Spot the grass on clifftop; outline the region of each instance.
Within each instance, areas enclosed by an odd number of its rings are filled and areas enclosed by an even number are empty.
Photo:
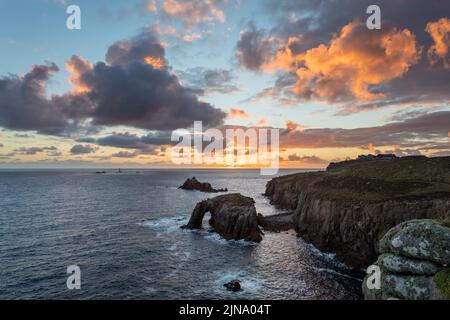
[[[374,160],[370,161],[354,160],[331,164],[325,172],[300,173],[273,179],[293,186],[299,190],[307,189],[324,198],[333,199],[345,199],[357,201],[383,201],[396,198],[450,198],[450,157],[429,158],[425,157],[406,157],[390,160]]]

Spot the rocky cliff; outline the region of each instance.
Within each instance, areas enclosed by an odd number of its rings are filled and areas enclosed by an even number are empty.
[[[249,241],[260,242],[262,239],[262,232],[258,225],[258,221],[254,199],[243,196],[239,194],[230,194],[220,196],[200,202],[196,206],[188,223],[184,228],[191,229],[201,229],[204,216],[209,211],[211,215],[209,223],[214,230],[227,240],[238,240],[243,239]]]
[[[433,300],[450,299],[450,229],[447,223],[430,220],[414,220],[402,223],[388,231],[379,244],[380,255],[375,265],[378,267],[376,273],[371,273],[363,280],[363,291],[365,299],[374,300],[402,299],[413,300]]]
[[[294,211],[294,225],[298,234],[322,251],[336,253],[338,259],[356,267],[366,267],[377,259],[377,243],[388,230],[398,224],[407,220],[450,217],[450,157],[436,158],[417,157],[390,160],[350,161],[330,165],[327,171],[302,173],[275,178],[267,184],[265,195],[270,199],[272,204]]]

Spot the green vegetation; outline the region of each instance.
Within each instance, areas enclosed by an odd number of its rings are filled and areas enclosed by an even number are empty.
[[[434,281],[436,285],[440,291],[442,295],[445,300],[450,300],[450,268],[446,268],[439,272],[434,276]]]
[[[342,185],[343,179],[348,179],[348,186],[355,185],[354,189],[360,191],[370,198],[370,194],[375,197],[387,198],[398,197],[418,197],[429,196],[450,197],[450,157],[431,158],[423,157],[407,157],[391,160],[382,160],[362,161],[354,160],[331,164],[327,170],[327,175],[336,177]],[[339,187],[347,189],[345,184]]]

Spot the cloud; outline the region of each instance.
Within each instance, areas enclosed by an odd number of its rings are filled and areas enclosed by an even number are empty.
[[[330,102],[345,101],[356,99],[364,101],[385,98],[384,92],[379,88],[394,79],[400,78],[407,73],[411,66],[417,63],[420,52],[416,44],[415,36],[408,29],[398,30],[394,28],[385,27],[379,32],[369,32],[365,24],[359,21],[355,21],[344,26],[338,35],[332,39],[329,45],[322,44],[317,47],[296,54],[292,48],[297,42],[301,42],[301,38],[290,38],[285,48],[277,52],[274,58],[263,67],[267,69],[276,68],[295,73],[297,77],[297,82],[293,88],[299,97],[306,99],[326,100]]]
[[[99,126],[126,126],[151,130],[170,130],[188,127],[195,121],[202,121],[204,125],[214,127],[222,124],[226,113],[199,99],[192,91],[182,86],[178,78],[170,73],[165,56],[165,50],[153,33],[147,31],[131,39],[117,42],[108,49],[105,62],[91,63],[79,56],[72,56],[66,66],[71,73],[72,91],[63,95],[54,95],[48,99],[45,93],[45,85],[52,75],[60,69],[54,64],[32,67],[31,71],[22,76],[9,76],[0,79],[0,127],[17,130],[34,130],[42,134],[57,135],[68,135],[75,133],[89,132]]]
[[[157,11],[157,5],[155,0],[149,0],[146,5],[146,9],[148,12],[152,12],[153,13]]]
[[[280,145],[284,148],[367,148],[367,146],[376,147],[389,147],[396,146],[399,148],[425,148],[431,144],[435,144],[440,141],[442,146],[448,148],[448,123],[450,123],[450,111],[441,111],[421,115],[414,118],[409,118],[402,121],[393,122],[380,126],[350,129],[332,128],[308,128],[303,130],[299,130],[293,126],[280,130]]]
[[[249,118],[249,114],[243,110],[238,109],[234,108],[231,108],[228,113],[229,118],[234,119],[242,119]]]
[[[443,18],[450,9],[450,3],[438,0],[423,1],[419,0],[377,1],[366,0],[356,1],[350,0],[334,1],[322,0],[300,1],[276,0],[265,0],[263,6],[275,21],[273,28],[266,31],[255,29],[243,33],[237,47],[238,59],[242,67],[259,72],[270,72],[276,75],[276,82],[273,87],[266,88],[248,101],[266,98],[272,98],[283,104],[296,104],[309,100],[328,102],[338,108],[337,114],[342,115],[392,106],[429,105],[437,103],[447,104],[450,100],[450,74],[447,67],[448,61],[448,18]],[[367,19],[366,8],[374,3],[382,8],[382,29],[373,31],[363,28],[363,22]],[[415,10],[404,10],[408,6]],[[242,41],[247,38],[256,40]],[[292,77],[297,79],[293,84]],[[290,81],[279,81],[284,78]],[[349,63],[349,59],[356,64]]]
[[[138,152],[130,152],[120,151],[120,152],[112,154],[112,157],[121,158],[134,158],[141,154]]]
[[[57,148],[53,146],[49,146],[51,147],[22,147],[14,150],[14,152],[23,155],[35,155],[39,153],[47,152],[52,153],[57,152]]]
[[[180,18],[189,28],[200,23],[211,22],[216,20],[223,23],[226,19],[224,11],[218,5],[224,4],[227,0],[164,0],[161,6],[161,10],[166,16]]]
[[[177,72],[180,76],[183,82],[183,84],[190,88],[199,94],[203,95],[218,94],[226,94],[238,91],[240,90],[234,83],[233,85],[234,76],[231,70],[217,69],[208,69],[200,67],[192,68],[185,71],[179,71]]]
[[[155,132],[142,136],[140,136],[126,132],[127,133],[117,133],[97,139],[85,139],[85,140],[89,140],[93,143],[103,146],[107,146],[120,148],[137,149],[145,150],[151,145],[155,145],[162,146],[175,144],[171,140],[171,132]],[[79,141],[83,140],[82,138]]]
[[[87,101],[81,96],[75,97],[71,95],[61,96],[52,96],[49,100],[45,94],[45,86],[51,75],[60,70],[55,64],[49,64],[47,65],[34,65],[29,72],[22,76],[10,75],[0,79],[0,126],[6,128],[16,130],[34,130],[44,134],[61,134],[80,127],[81,122],[79,117],[80,113],[87,111],[88,105]]]
[[[320,165],[327,164],[330,162],[329,161],[322,159],[314,155],[312,156],[300,156],[294,153],[289,155],[287,161],[296,162],[301,162],[307,164],[315,164]]]
[[[74,146],[70,149],[70,152],[75,155],[79,155],[86,154],[95,153],[96,149],[93,147],[89,145],[83,145],[79,144]]]
[[[25,134],[27,133],[23,134],[18,134],[18,133],[13,136],[16,138],[25,138],[23,139],[28,138],[34,138],[34,136],[33,135]]]
[[[257,29],[254,24],[250,24],[248,30],[241,32],[239,42],[238,40],[236,51],[236,57],[241,66],[252,71],[259,71],[271,60],[274,48],[274,40],[265,35],[265,30]]]
[[[450,56],[449,52],[450,44],[450,20],[447,18],[443,18],[436,22],[431,22],[427,24],[426,30],[430,35],[435,43],[428,49],[428,57],[431,63],[434,65],[441,61],[445,69],[450,69]]]

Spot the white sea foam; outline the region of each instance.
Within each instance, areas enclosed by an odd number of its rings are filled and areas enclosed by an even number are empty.
[[[206,239],[220,245],[232,246],[237,247],[249,247],[257,245],[257,243],[243,240],[227,240],[222,237],[219,234],[215,233],[211,233],[209,231],[207,235],[205,235],[205,239]]]
[[[171,217],[164,217],[150,220],[139,223],[139,225],[151,228],[152,230],[156,231],[158,236],[169,233],[173,233],[179,231],[181,226],[186,224],[189,220],[184,216],[175,216]]]

